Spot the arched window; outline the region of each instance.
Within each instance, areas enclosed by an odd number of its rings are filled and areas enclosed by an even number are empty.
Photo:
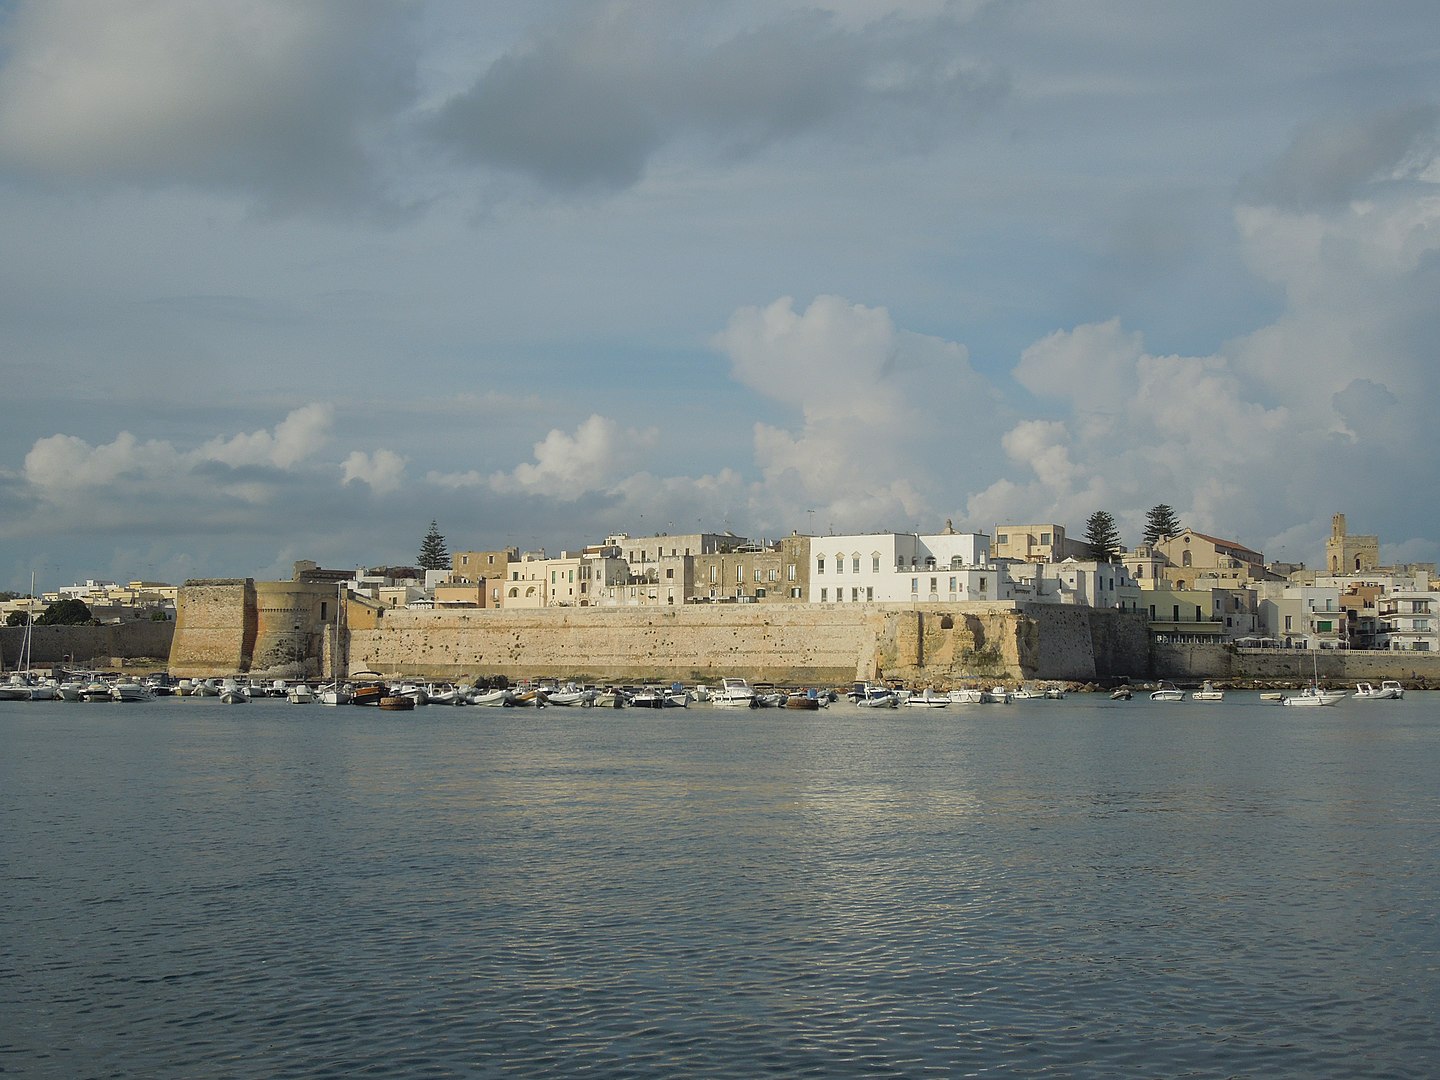
[[[1187,548],[1182,552],[1182,566],[1189,567],[1192,565],[1192,554],[1191,550]]]

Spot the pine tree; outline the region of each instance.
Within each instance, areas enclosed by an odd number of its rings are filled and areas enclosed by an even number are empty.
[[[450,569],[451,561],[444,536],[439,533],[437,522],[432,519],[429,531],[423,539],[418,560],[419,565],[422,569],[429,570]]]
[[[1159,504],[1147,512],[1147,522],[1143,538],[1145,544],[1154,545],[1164,538],[1177,535],[1181,531],[1182,527],[1173,508],[1166,504]]]
[[[1097,510],[1087,519],[1086,542],[1092,549],[1097,559],[1103,562],[1111,562],[1122,550],[1121,537],[1113,516],[1103,510]]]

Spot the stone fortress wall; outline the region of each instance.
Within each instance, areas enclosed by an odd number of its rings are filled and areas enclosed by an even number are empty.
[[[917,687],[1028,680],[1095,682],[1135,679],[1307,682],[1317,661],[1321,680],[1340,684],[1394,678],[1440,682],[1440,657],[1421,653],[1367,652],[1275,653],[1212,645],[1152,646],[1142,615],[1066,605],[967,604],[877,605],[688,605],[680,608],[491,610],[382,609],[350,601],[341,642],[341,669],[451,680],[501,675],[514,679],[544,675],[598,682],[652,680],[713,681],[726,674],[789,685],[839,685],[855,679],[895,679]],[[331,585],[227,579],[188,582],[181,591],[169,660],[176,677],[240,673],[266,677],[319,678],[331,669],[337,595]],[[138,627],[37,628],[37,664],[94,651],[84,643],[41,645],[40,630],[108,632],[105,656],[135,655],[170,633],[171,623]],[[116,634],[146,637],[144,642],[111,641]]]
[[[342,648],[345,669],[448,679],[503,675],[512,679],[545,675],[607,683],[645,679],[705,681],[729,674],[783,684],[842,684],[856,679],[889,678],[919,685],[947,686],[966,681],[1037,679],[1090,681],[1149,670],[1144,620],[1126,613],[1044,605],[1021,609],[1012,604],[838,605],[689,605],[677,608],[553,608],[521,611],[375,609],[351,601]],[[178,677],[227,673],[314,678],[329,670],[335,594],[330,585],[231,579],[188,582],[180,593],[170,671]]]
[[[170,653],[170,673],[177,677],[243,673],[278,678],[319,678],[326,656],[324,649],[328,628],[334,621],[337,596],[333,585],[297,582],[257,582],[250,578],[191,580],[179,590],[173,647]]]

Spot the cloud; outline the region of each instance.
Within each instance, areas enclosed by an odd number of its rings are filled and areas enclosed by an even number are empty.
[[[326,441],[333,420],[330,406],[317,403],[293,411],[273,429],[214,439],[193,450],[181,450],[168,440],[140,440],[130,432],[122,430],[110,444],[93,445],[68,433],[39,438],[24,458],[23,479],[40,499],[67,499],[82,491],[89,497],[119,485],[127,494],[185,485],[245,485],[248,492],[310,458]]]
[[[313,455],[328,439],[333,420],[333,406],[318,402],[294,411],[271,432],[263,431],[212,440],[200,449],[200,456],[232,466],[264,464],[286,469]]]
[[[700,9],[613,2],[571,11],[572,17],[533,36],[496,59],[469,88],[447,100],[434,116],[434,136],[464,161],[523,174],[552,189],[614,191],[637,183],[656,154],[692,135],[711,140],[726,156],[747,155],[771,144],[844,122],[849,132],[893,132],[895,123],[857,122],[867,113],[907,116],[923,105],[966,114],[983,108],[1004,90],[998,81],[961,63],[935,42],[937,27],[948,26],[947,19],[893,20],[861,26],[816,10],[781,16],[739,32],[710,25]]]
[[[183,184],[255,194],[274,210],[367,202],[376,198],[376,177],[369,145],[375,133],[412,99],[413,49],[407,44],[413,11],[379,0],[237,0],[217,5],[175,0],[20,0],[4,24],[4,66],[0,70],[0,168],[77,183]]]
[[[755,458],[764,480],[754,495],[758,511],[769,520],[797,504],[819,511],[842,528],[876,528],[934,513],[955,459],[983,449],[985,439],[996,436],[994,389],[972,369],[963,345],[896,329],[887,310],[868,307],[833,296],[819,296],[801,313],[788,296],[765,306],[738,309],[712,344],[730,359],[736,379],[802,413],[802,427],[796,432],[761,423],[754,430]],[[955,432],[967,432],[958,455]]]
[[[370,487],[375,495],[391,494],[401,489],[407,463],[405,457],[386,449],[380,449],[371,454],[360,451],[352,451],[342,464],[342,485],[348,485],[354,482],[362,483]]]
[[[657,431],[622,430],[612,419],[593,414],[578,426],[573,435],[555,429],[534,446],[534,463],[520,463],[513,471],[492,473],[488,478],[488,485],[498,493],[525,492],[568,500],[608,487],[622,476],[629,465],[638,459],[639,453],[655,443]]]
[[[1297,211],[1338,207],[1363,193],[1373,182],[1402,178],[1433,159],[1433,142],[1440,109],[1429,103],[1417,103],[1372,114],[1331,117],[1312,123],[1300,130],[1282,156],[1244,188],[1247,202]],[[1430,154],[1424,153],[1427,141],[1430,145]]]

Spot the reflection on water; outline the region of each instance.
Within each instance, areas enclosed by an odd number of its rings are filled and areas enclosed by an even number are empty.
[[[22,1076],[676,1076],[1001,1074],[1251,1076],[1432,1076],[1438,1006],[1436,719],[1429,695],[1325,710],[1280,710],[1237,695],[1222,706],[1069,700],[880,714],[838,705],[822,713],[427,709],[403,716],[256,701],[243,710],[180,698],[133,706],[0,703],[0,847],[6,948],[0,951],[0,1069]]]

